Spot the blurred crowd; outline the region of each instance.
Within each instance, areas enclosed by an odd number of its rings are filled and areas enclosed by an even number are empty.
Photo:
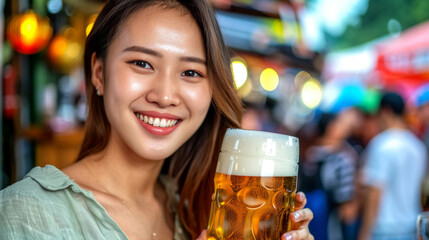
[[[243,128],[278,132],[297,135],[300,139],[300,166],[298,190],[306,193],[308,200],[307,206],[314,212],[314,218],[310,225],[310,231],[318,240],[389,239],[416,239],[416,225],[417,215],[424,210],[429,210],[429,178],[425,180],[428,174],[429,126],[429,84],[420,90],[412,101],[405,100],[398,92],[380,92],[376,111],[368,112],[358,106],[347,107],[337,112],[316,111],[314,120],[305,125],[296,133],[286,130],[271,114],[270,107],[247,104],[243,122]]]

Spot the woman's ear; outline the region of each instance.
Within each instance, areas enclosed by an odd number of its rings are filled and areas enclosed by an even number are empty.
[[[98,96],[99,95],[100,96],[104,94],[104,82],[103,65],[103,61],[100,59],[96,57],[96,53],[93,53],[91,59],[91,80],[96,90]]]

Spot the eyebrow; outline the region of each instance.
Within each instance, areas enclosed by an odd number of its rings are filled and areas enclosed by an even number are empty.
[[[199,63],[204,65],[208,65],[207,64],[206,60],[200,58],[194,57],[181,57],[180,60],[182,61],[194,63]]]
[[[128,47],[122,51],[125,52],[130,52],[128,51],[135,52],[139,52],[144,53],[158,57],[162,57],[162,54],[159,53],[155,51],[148,48],[143,47],[139,46],[130,46],[132,47]]]
[[[160,53],[151,49],[140,46],[130,46],[132,47],[128,47],[122,51],[125,52],[139,52],[151,55],[157,57],[162,57],[164,56]],[[195,63],[204,64],[202,65],[207,65],[207,64],[206,60],[197,57],[187,56],[183,56],[185,57],[180,57],[180,61]]]

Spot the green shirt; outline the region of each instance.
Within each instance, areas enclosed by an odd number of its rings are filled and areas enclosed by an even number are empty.
[[[83,189],[79,186],[61,171],[53,166],[42,167],[34,167],[23,179],[1,191],[0,192],[0,239],[71,239],[93,239],[120,240],[127,239],[126,235],[108,214],[104,208],[97,202],[91,192]],[[174,239],[186,239],[176,214]]]

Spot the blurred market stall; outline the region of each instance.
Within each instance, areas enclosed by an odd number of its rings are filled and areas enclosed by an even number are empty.
[[[375,46],[377,54],[377,60],[375,70],[378,73],[381,80],[386,87],[398,89],[406,89],[407,92],[402,91],[408,96],[413,94],[417,88],[425,83],[429,82],[429,22],[424,22],[404,32],[398,36],[384,40]]]

